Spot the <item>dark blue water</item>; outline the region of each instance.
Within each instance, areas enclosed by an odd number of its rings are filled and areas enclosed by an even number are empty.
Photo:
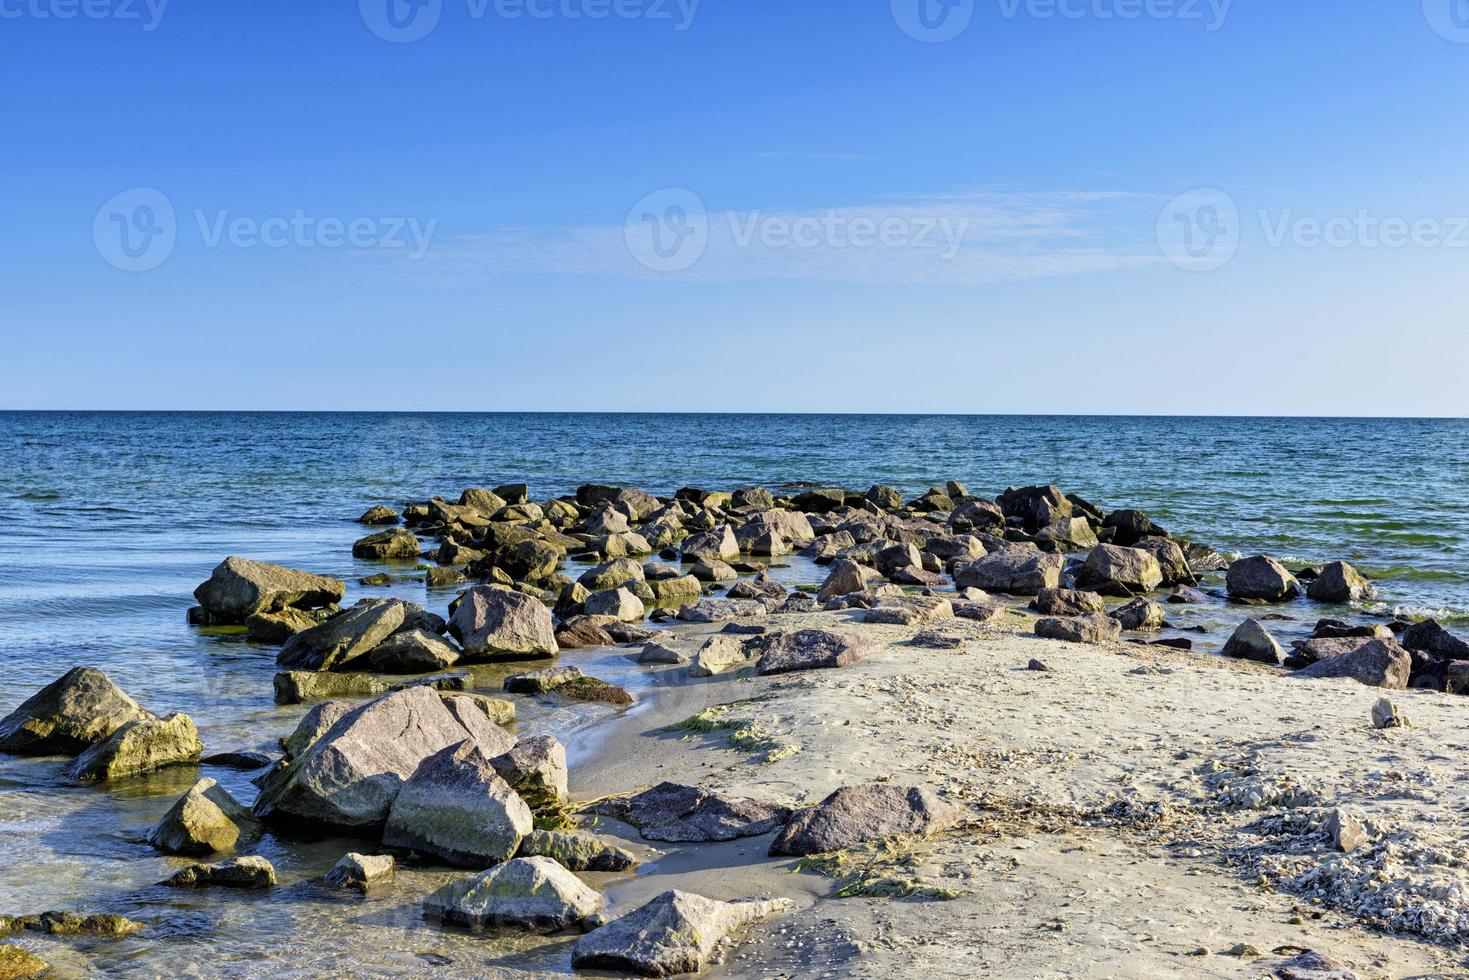
[[[1171,530],[1231,551],[1313,561],[1346,559],[1377,580],[1385,608],[1469,625],[1469,421],[1387,420],[696,415],[0,413],[0,715],[76,663],[98,666],[154,711],[185,710],[197,720],[207,749],[270,748],[301,712],[271,704],[272,650],[190,629],[183,620],[193,589],[222,557],[236,553],[331,574],[350,582],[379,568],[352,560],[349,544],[363,532],[352,520],[370,504],[455,495],[466,486],[526,481],[543,500],[590,480],[630,484],[660,494],[691,484],[720,489],[803,480],[861,488],[884,482],[914,493],[953,478],[989,496],[1011,485],[1054,482],[1106,508],[1138,506]],[[166,774],[121,792],[67,787],[52,763],[9,760],[0,771],[0,914],[77,906],[139,912],[137,885],[164,877],[172,865],[138,841],[195,774]],[[435,882],[416,879],[396,904],[343,921],[340,908],[303,898],[284,916],[277,901],[248,910],[199,900],[197,933],[109,945],[72,967],[117,973],[240,972],[277,954],[282,938],[330,928],[342,941],[315,949],[311,969],[400,972],[425,950],[461,957],[464,950],[418,921],[411,898]],[[286,878],[321,872],[344,848],[330,843],[317,848],[266,848]],[[587,720],[581,715],[534,714],[525,724],[564,735]],[[448,598],[409,583],[386,591],[441,611]],[[181,911],[176,896],[158,900],[158,937]],[[637,672],[609,656],[596,670],[618,681]],[[244,776],[210,772],[249,800]],[[371,938],[370,954],[351,938],[355,927]],[[354,588],[347,599],[385,591]]]

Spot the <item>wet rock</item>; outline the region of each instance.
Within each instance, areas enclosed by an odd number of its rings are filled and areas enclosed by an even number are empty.
[[[555,690],[555,694],[571,700],[588,703],[601,703],[619,707],[630,705],[636,700],[623,688],[594,677],[580,677],[559,686]]]
[[[591,591],[600,591],[619,587],[630,581],[644,581],[646,577],[644,566],[635,560],[628,558],[618,558],[587,570],[579,577],[578,582]]]
[[[260,752],[231,752],[219,753],[203,757],[201,761],[201,765],[211,766],[242,771],[251,771],[265,768],[271,765],[272,759]]]
[[[765,675],[819,669],[831,669],[849,666],[876,652],[876,647],[867,640],[846,634],[820,629],[804,629],[799,631],[779,633],[759,639],[753,649],[759,652],[758,673]]]
[[[394,528],[390,530],[372,534],[360,539],[353,544],[352,553],[355,558],[366,560],[413,560],[418,558],[422,547],[417,537],[405,528]]]
[[[273,679],[275,702],[280,705],[288,705],[335,699],[373,697],[409,687],[426,687],[439,691],[457,691],[467,689],[471,679],[467,673],[448,674],[422,678],[402,683],[391,677],[372,674],[340,673],[308,671],[288,671],[277,673]]]
[[[1166,601],[1171,604],[1206,604],[1210,601],[1208,596],[1196,589],[1179,585],[1168,597]]]
[[[454,665],[459,660],[459,651],[452,645],[434,633],[419,629],[396,632],[370,652],[368,658],[372,671],[385,674],[421,674],[445,669]]]
[[[761,602],[750,600],[722,599],[705,599],[679,608],[678,619],[683,621],[701,623],[713,623],[742,618],[761,617],[768,615],[768,608]]]
[[[356,605],[322,624],[294,635],[284,645],[277,657],[278,665],[286,668],[312,670],[344,670],[387,640],[403,623],[407,608],[406,604],[397,600],[377,600]]]
[[[1163,581],[1162,569],[1153,554],[1142,549],[1103,544],[1093,549],[1076,577],[1079,585],[1096,588],[1100,591],[1127,596],[1148,592],[1159,587]]]
[[[557,862],[545,857],[514,858],[498,867],[444,886],[425,898],[424,907],[427,914],[442,921],[476,928],[495,927],[517,927],[540,933],[553,933],[572,926],[598,911],[605,905],[605,900]]]
[[[1054,546],[1046,550],[1076,551],[1085,550],[1096,546],[1099,542],[1091,525],[1084,517],[1068,517],[1057,521],[1040,530],[1035,537],[1036,541],[1047,543]]]
[[[1307,588],[1307,596],[1314,601],[1343,604],[1375,597],[1376,591],[1365,578],[1350,564],[1338,561],[1325,565],[1320,574]]]
[[[689,675],[695,677],[708,677],[749,666],[752,662],[752,656],[745,643],[734,636],[716,635],[705,642],[696,655],[689,668]]]
[[[710,963],[736,930],[767,917],[794,909],[793,903],[784,899],[723,902],[672,889],[622,917],[598,928],[579,939],[571,951],[574,968],[615,971],[657,977],[699,972]]]
[[[543,857],[551,859],[572,872],[617,872],[633,869],[639,864],[635,855],[626,849],[609,844],[591,835],[534,830],[521,842],[519,857]]]
[[[888,783],[875,783],[838,789],[813,808],[798,812],[771,845],[769,853],[773,856],[800,856],[833,851],[897,835],[926,836],[957,827],[966,819],[963,811],[943,801],[927,788],[901,786]]]
[[[684,539],[681,545],[682,558],[687,562],[718,560],[728,561],[738,558],[740,551],[738,542],[731,528],[726,525],[716,529],[698,532]]]
[[[1337,620],[1324,619],[1318,621],[1310,639],[1340,639],[1361,638],[1370,639],[1374,638],[1395,639],[1394,635],[1390,628],[1383,624],[1367,624],[1353,625]]]
[[[1239,559],[1229,565],[1226,586],[1230,597],[1236,601],[1273,603],[1286,601],[1298,595],[1300,590],[1297,580],[1275,559],[1264,556]]]
[[[479,745],[471,739],[429,755],[403,785],[391,804],[382,838],[384,845],[427,855],[460,867],[481,867],[509,859],[517,852],[522,838],[533,828],[533,816],[528,806],[497,771]]]
[[[1371,640],[1355,651],[1312,664],[1298,671],[1295,676],[1310,679],[1335,678],[1351,678],[1365,685],[1393,689],[1406,689],[1411,668],[1411,655],[1392,640]]]
[[[653,641],[644,645],[637,660],[641,664],[661,664],[682,665],[689,661],[688,655],[682,651],[671,647],[661,642]]]
[[[125,724],[154,718],[98,669],[78,667],[71,670],[33,695],[0,722],[0,752],[19,755],[76,755],[111,736]]]
[[[1053,616],[1069,616],[1105,612],[1105,604],[1100,594],[1094,592],[1048,588],[1040,590],[1033,604],[1035,609],[1044,615]]]
[[[370,508],[358,518],[358,523],[366,525],[388,525],[397,524],[402,516],[393,508],[383,505],[379,505]]]
[[[149,836],[149,844],[167,853],[201,856],[235,849],[242,836],[251,836],[258,830],[258,824],[250,810],[237,801],[212,778],[202,778],[169,810]]]
[[[1132,600],[1114,610],[1108,615],[1117,620],[1124,630],[1139,632],[1155,632],[1163,628],[1166,618],[1166,612],[1161,605],[1149,599],[1140,597]]]
[[[43,913],[14,917],[0,916],[0,935],[23,930],[53,936],[90,936],[112,939],[128,936],[146,929],[145,924],[113,914],[81,914],[76,912],[52,910]]]
[[[564,623],[555,635],[558,646],[563,650],[588,648],[611,645],[615,642],[598,621],[584,617]]]
[[[1429,619],[1408,628],[1403,634],[1401,642],[1406,649],[1435,657],[1452,660],[1469,660],[1469,643],[1452,634],[1433,619]]]
[[[187,867],[160,884],[165,886],[183,888],[206,887],[220,887],[242,889],[261,889],[275,886],[277,882],[275,871],[269,860],[258,856],[247,856],[213,864],[197,864]]]
[[[587,598],[584,604],[587,616],[606,616],[620,622],[638,622],[645,616],[646,611],[643,603],[625,587],[593,592]]]
[[[1056,618],[1043,618],[1036,621],[1034,628],[1035,635],[1042,638],[1075,643],[1098,643],[1118,640],[1123,629],[1117,620],[1102,614],[1088,614],[1083,616]]]
[[[551,612],[538,600],[525,594],[494,586],[478,586],[467,590],[454,610],[450,621],[449,630],[460,643],[466,657],[518,657],[551,656],[559,652]]]
[[[818,601],[824,603],[836,597],[865,590],[875,577],[872,570],[850,559],[840,558],[832,562],[826,579],[821,586],[817,596]]]
[[[77,757],[67,772],[72,778],[80,782],[106,781],[138,775],[171,766],[197,763],[202,755],[202,746],[192,719],[186,714],[174,714],[162,719],[151,718],[127,723],[102,742],[96,744]]]
[[[1037,595],[1042,589],[1057,588],[1066,561],[1061,555],[1018,549],[1007,548],[987,555],[967,564],[956,565],[953,575],[956,588],[975,588],[987,591],[1015,595]]]
[[[333,888],[365,892],[394,878],[396,870],[396,860],[390,855],[366,855],[358,853],[348,853],[324,875],[324,882]]]
[[[471,738],[489,755],[498,755],[513,747],[513,738],[485,717],[469,711],[452,712],[437,692],[415,686],[353,709],[263,787],[253,810],[257,816],[280,822],[297,821],[315,825],[349,828],[371,828],[383,823],[400,787],[428,757]]]
[[[6,944],[0,944],[0,980],[29,980],[29,978],[41,976],[50,970],[50,964],[22,947]]]
[[[448,588],[462,583],[466,580],[464,574],[458,569],[450,567],[433,567],[425,570],[425,584],[432,589]]]
[[[1073,506],[1064,496],[1058,488],[1052,485],[1007,489],[996,501],[1005,517],[1019,519],[1024,527],[1033,531],[1046,527],[1061,519],[1072,516]]]
[[[345,584],[340,580],[231,555],[214,569],[210,579],[196,588],[194,595],[199,604],[219,621],[242,622],[252,614],[275,611],[290,607],[312,608],[340,602],[345,592]]]
[[[248,639],[257,642],[275,645],[282,645],[295,635],[320,625],[342,611],[334,604],[323,608],[307,610],[292,608],[256,613],[245,618],[246,634]]]
[[[1407,718],[1390,699],[1385,697],[1379,699],[1374,705],[1371,712],[1372,723],[1375,729],[1403,728],[1412,727]]]
[[[568,666],[542,669],[509,676],[503,683],[504,690],[510,693],[540,694],[546,693],[572,681],[584,678],[582,671],[578,667]]]
[[[556,738],[548,735],[520,738],[510,750],[491,759],[490,764],[506,783],[533,809],[542,809],[565,798],[568,790],[568,769],[566,749]]]
[[[622,820],[636,828],[645,839],[669,842],[714,842],[761,835],[785,824],[792,817],[789,807],[771,805],[745,798],[728,797],[699,787],[664,782],[630,798],[610,800],[598,805],[596,812]]]
[[[1221,651],[1224,656],[1279,666],[1286,662],[1287,656],[1280,644],[1260,622],[1254,619],[1246,619],[1234,632]]]

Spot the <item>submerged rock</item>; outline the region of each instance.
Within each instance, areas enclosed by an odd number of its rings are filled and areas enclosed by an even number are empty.
[[[276,611],[290,607],[308,609],[340,602],[345,593],[345,585],[341,580],[231,555],[214,569],[210,579],[195,589],[194,596],[201,606],[219,620],[240,623],[253,614]]]
[[[83,914],[71,911],[53,911],[17,917],[0,916],[0,935],[23,930],[54,936],[92,936],[111,939],[123,937],[142,931],[147,928],[145,924],[114,914]]]
[[[245,889],[258,889],[276,886],[277,882],[275,871],[269,860],[258,856],[236,858],[216,864],[198,864],[187,867],[160,884],[167,886],[185,888],[200,887],[221,887]]]
[[[559,652],[551,611],[537,599],[519,592],[492,586],[475,586],[462,596],[451,617],[449,629],[462,646],[466,657],[530,657],[551,656]]]
[[[521,842],[518,856],[525,857],[539,856],[553,859],[569,870],[577,872],[618,872],[635,868],[638,862],[634,854],[626,849],[612,845],[590,835],[534,830]]]
[[[383,835],[384,845],[434,857],[456,866],[481,867],[511,858],[534,825],[531,810],[501,777],[477,743],[467,739],[428,757],[402,786],[391,805]]]
[[[1375,590],[1365,578],[1352,566],[1345,562],[1337,561],[1325,565],[1319,576],[1308,585],[1307,595],[1310,599],[1321,602],[1343,604],[1375,597]]]
[[[78,757],[69,769],[70,776],[80,782],[104,781],[132,776],[171,766],[197,763],[202,755],[203,747],[192,719],[186,714],[174,714],[162,719],[151,719],[130,722]]]
[[[80,667],[73,669],[29,698],[0,722],[0,752],[21,755],[76,755],[109,737],[125,724],[155,718],[153,714],[143,709],[100,670]]]
[[[555,861],[544,857],[514,858],[499,867],[444,885],[424,900],[425,913],[446,922],[477,928],[494,927],[517,927],[540,933],[553,933],[569,927],[596,913],[606,904],[604,898]]]
[[[422,545],[414,534],[402,527],[369,535],[356,541],[352,548],[352,553],[355,558],[366,560],[412,560],[419,557]]]
[[[837,850],[897,835],[924,836],[958,827],[965,819],[965,812],[943,801],[927,788],[907,787],[884,783],[840,788],[814,807],[797,813],[769,848],[771,856],[800,856]]]
[[[723,902],[672,889],[635,910],[592,931],[577,941],[572,951],[572,966],[578,968],[626,972],[655,977],[701,972],[737,929],[795,907],[787,899]]]
[[[597,812],[612,816],[634,826],[645,839],[672,842],[700,842],[723,841],[763,834],[785,824],[791,817],[791,808],[763,803],[751,799],[728,797],[699,787],[664,782],[630,798],[610,800],[598,806]]]
[[[1274,603],[1286,601],[1298,595],[1300,591],[1299,584],[1293,575],[1274,559],[1263,555],[1234,561],[1228,568],[1226,585],[1230,598],[1237,601]]]
[[[389,599],[366,602],[352,607],[326,622],[296,634],[287,640],[277,657],[278,665],[287,668],[314,670],[344,670],[370,653],[399,629],[403,624],[408,607],[402,601]]]
[[[393,879],[396,871],[396,860],[390,855],[366,855],[354,852],[347,854],[323,876],[325,883],[334,888],[364,891]]]
[[[258,824],[250,810],[237,801],[212,778],[202,778],[170,809],[150,835],[149,844],[168,853],[201,856],[235,849],[242,836],[252,834],[258,830]]]

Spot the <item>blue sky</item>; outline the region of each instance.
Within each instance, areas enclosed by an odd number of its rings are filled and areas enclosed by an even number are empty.
[[[1469,415],[1469,177],[1469,0],[1341,0],[955,0],[947,11],[935,0],[433,0],[319,4],[264,0],[0,0],[5,179],[0,408],[178,408],[980,412]]]

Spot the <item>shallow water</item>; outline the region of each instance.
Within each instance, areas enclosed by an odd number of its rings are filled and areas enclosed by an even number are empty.
[[[0,715],[74,664],[100,666],[152,711],[187,710],[199,726],[207,751],[272,750],[306,709],[276,707],[270,698],[275,649],[191,629],[183,619],[194,588],[223,556],[236,553],[355,580],[382,567],[352,559],[349,544],[363,532],[352,520],[368,506],[524,479],[540,499],[594,479],[668,493],[684,485],[730,488],[800,479],[862,488],[880,481],[914,493],[953,477],[986,494],[1024,483],[1054,482],[1105,507],[1138,506],[1170,529],[1229,551],[1314,560],[1346,559],[1378,577],[1385,604],[1469,624],[1469,421],[773,416],[0,413]],[[541,972],[565,969],[557,943],[513,937],[481,939],[429,927],[417,915],[416,899],[446,878],[440,871],[409,872],[388,900],[345,900],[304,883],[360,841],[262,842],[287,886],[269,896],[186,894],[149,887],[184,861],[161,857],[141,840],[198,772],[187,768],[105,789],[71,787],[54,760],[0,760],[0,915],[59,908],[119,912],[150,923],[148,933],[124,941],[46,944],[47,956],[74,971],[129,975],[395,975],[441,971],[426,957],[443,956],[470,973],[497,965]],[[584,756],[595,743],[574,736],[611,709],[561,708],[520,698],[520,730],[557,733]],[[1169,608],[1177,624],[1209,627],[1200,647],[1218,646],[1240,613],[1213,606]],[[583,669],[636,688],[647,676],[618,652],[579,654]],[[442,610],[452,594],[406,583],[389,589],[350,588],[347,600],[387,593]],[[1304,633],[1325,609],[1304,603],[1281,610],[1296,619],[1273,625],[1284,641]],[[210,769],[239,798],[254,798],[248,774]],[[788,582],[819,581],[819,571],[797,558],[776,574]],[[485,688],[498,686],[492,669],[482,672]]]

